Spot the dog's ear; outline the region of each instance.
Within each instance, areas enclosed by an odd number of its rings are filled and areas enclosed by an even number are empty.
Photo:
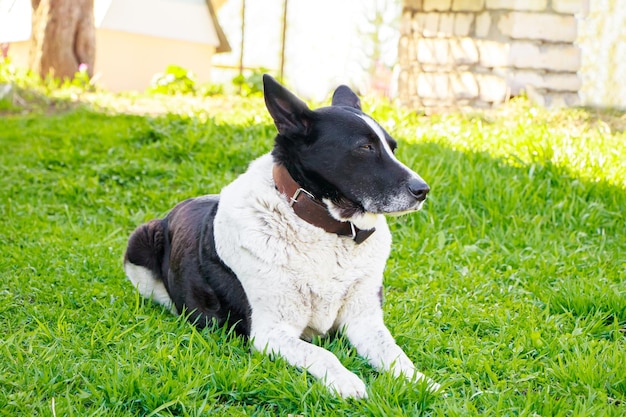
[[[286,135],[291,134],[299,134],[304,135],[308,134],[312,121],[312,112],[305,103],[289,91],[268,74],[263,74],[264,95],[266,106],[280,134]]]
[[[361,111],[361,105],[360,100],[356,94],[346,85],[340,85],[335,91],[333,95],[332,102],[332,106],[346,106],[355,108]]]

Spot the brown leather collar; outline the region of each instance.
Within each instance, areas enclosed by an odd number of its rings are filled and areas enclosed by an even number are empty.
[[[287,170],[283,165],[274,164],[273,169],[273,177],[277,190],[287,197],[291,207],[298,216],[305,221],[314,226],[319,227],[330,233],[351,237],[358,245],[366,240],[375,230],[375,228],[364,230],[359,229],[352,223],[339,221],[332,217],[327,208],[324,204],[310,193],[302,188],[291,176]]]

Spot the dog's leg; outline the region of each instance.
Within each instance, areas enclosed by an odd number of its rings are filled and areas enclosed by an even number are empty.
[[[255,349],[271,354],[277,354],[281,356],[291,364],[301,369],[305,369],[313,376],[323,381],[328,388],[342,397],[363,398],[367,396],[365,384],[358,377],[343,366],[334,354],[324,349],[299,339],[299,332],[291,326],[285,325],[275,327],[253,328],[251,336],[253,337]]]
[[[438,391],[440,386],[422,373],[416,370],[414,364],[396,343],[393,337],[383,322],[383,313],[379,303],[378,297],[374,295],[373,297],[354,298],[347,303],[341,313],[337,324],[339,329],[344,333],[360,355],[368,360],[372,366],[381,371],[390,371],[395,377],[403,376],[409,380],[418,382],[426,379],[430,391]],[[372,290],[372,294],[377,293]]]

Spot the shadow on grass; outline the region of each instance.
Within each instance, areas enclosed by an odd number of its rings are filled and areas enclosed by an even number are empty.
[[[582,107],[578,109],[587,114],[587,116],[594,124],[599,123],[603,123],[607,125],[612,132],[622,133],[626,131],[626,111],[620,109],[589,107]]]
[[[52,115],[68,111],[86,105],[77,99],[80,93],[69,93],[65,96],[61,95],[51,95],[44,92],[42,87],[38,89],[21,87],[13,83],[4,83],[0,81],[0,117],[18,116],[38,114],[45,115]]]

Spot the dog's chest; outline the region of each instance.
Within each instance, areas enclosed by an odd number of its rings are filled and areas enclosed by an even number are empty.
[[[316,294],[312,293],[310,297],[311,306],[308,312],[309,318],[307,326],[303,332],[302,337],[309,340],[315,335],[323,335],[327,333],[333,328],[339,312],[342,306],[341,299],[330,299],[321,294]],[[332,298],[335,294],[329,294]]]
[[[332,329],[340,312],[346,305],[355,286],[363,285],[365,280],[372,279],[368,273],[362,270],[363,262],[359,261],[358,257],[354,258],[349,251],[334,248],[318,251],[313,255],[307,256],[306,262],[313,266],[302,278],[298,286],[300,292],[295,297],[299,298],[299,302],[295,305],[300,306],[298,314],[307,319],[304,337],[316,334],[324,334]]]

